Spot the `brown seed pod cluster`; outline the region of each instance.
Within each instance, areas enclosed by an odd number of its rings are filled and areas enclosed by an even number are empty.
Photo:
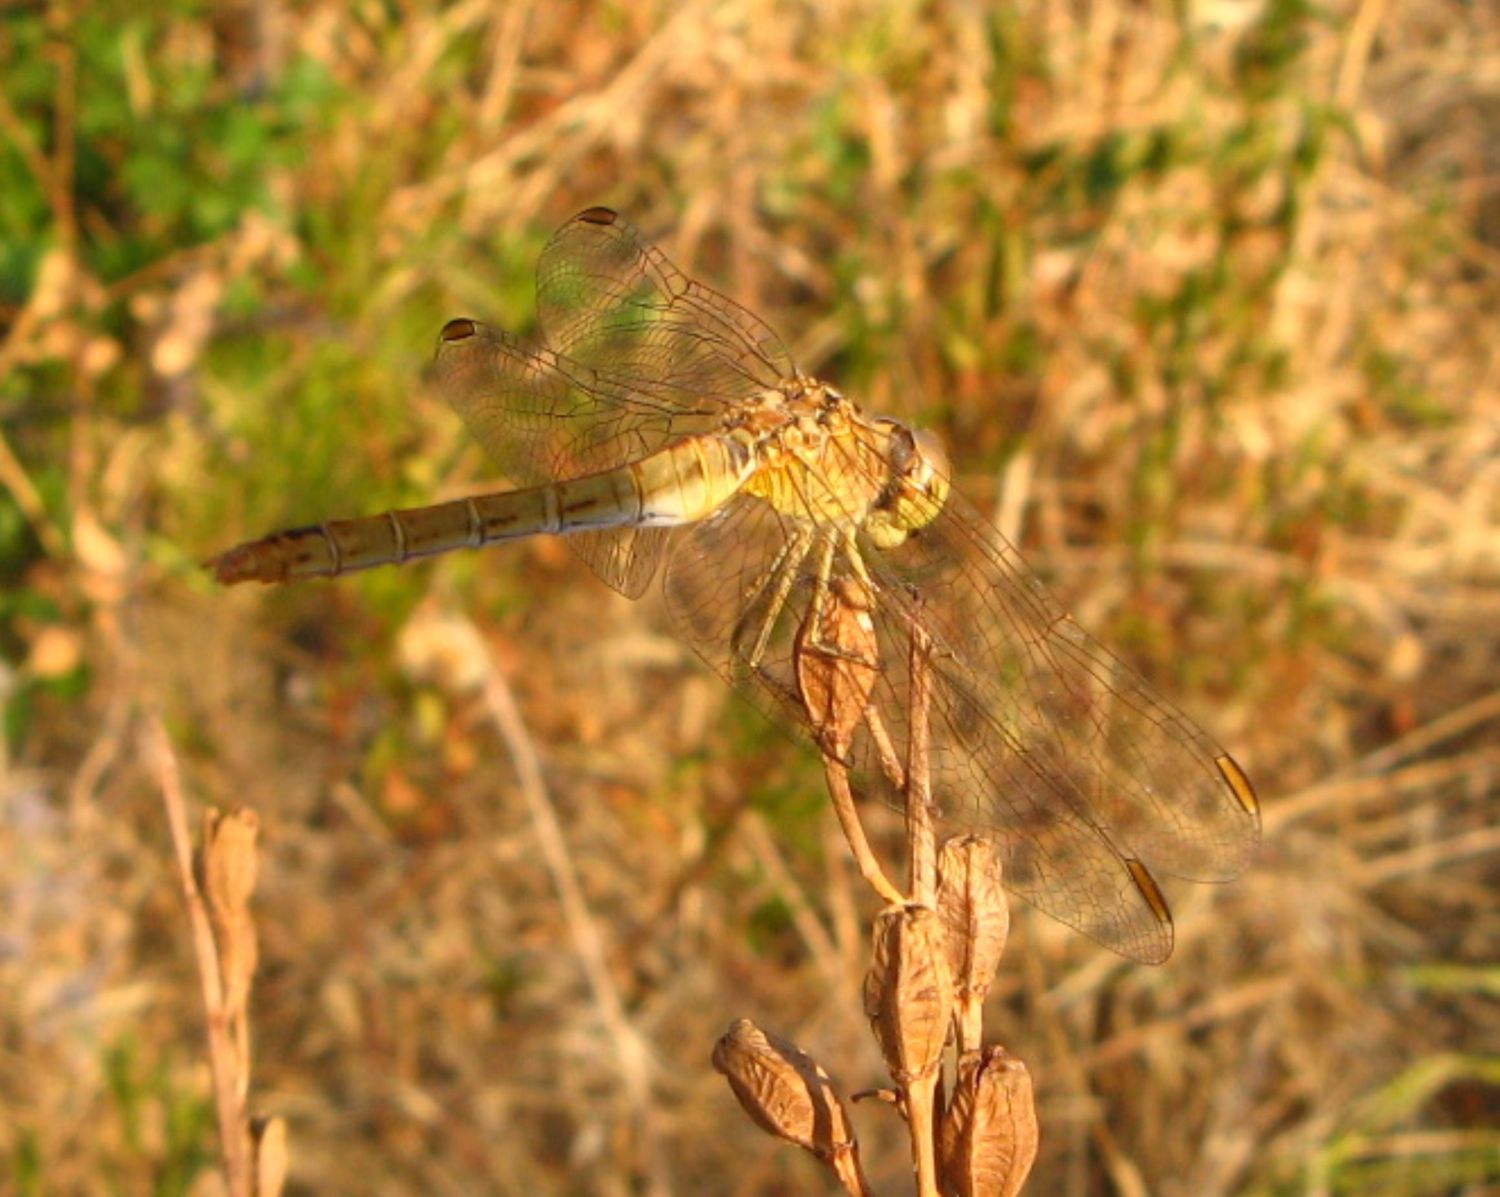
[[[840,820],[864,875],[889,903],[875,918],[871,960],[863,988],[863,1006],[893,1085],[877,1093],[898,1110],[908,1126],[918,1197],[1015,1197],[1036,1159],[1038,1132],[1030,1076],[1024,1064],[999,1045],[982,1045],[982,1006],[1002,957],[1009,930],[1009,914],[996,847],[983,837],[965,836],[936,847],[930,814],[926,731],[928,644],[914,626],[911,650],[912,694],[905,760],[898,759],[873,707],[873,632],[861,593],[849,586],[829,590],[816,627],[802,627],[795,648],[800,697],[823,752],[825,772]],[[828,1165],[845,1191],[862,1197],[871,1191],[860,1170],[856,1133],[835,1083],[808,1053],[740,1019],[721,1037],[712,1057],[748,1114],[767,1132],[797,1144]],[[845,758],[853,736],[862,723],[876,745],[882,769],[906,801],[910,886],[904,893],[888,879],[865,839],[849,786]],[[956,1045],[951,1085],[943,1065],[950,1042]]]

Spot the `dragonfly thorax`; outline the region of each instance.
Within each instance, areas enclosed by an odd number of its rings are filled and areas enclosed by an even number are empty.
[[[811,378],[789,379],[783,390],[766,391],[738,417],[737,425],[755,436],[758,467],[747,488],[784,514],[810,524],[863,528],[878,548],[893,549],[935,518],[948,495],[947,458],[935,436],[886,418],[869,418],[835,388]]]

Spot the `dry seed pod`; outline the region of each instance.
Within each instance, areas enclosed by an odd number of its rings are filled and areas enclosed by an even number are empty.
[[[942,1125],[939,1144],[939,1160],[944,1192],[952,1197],[1012,1197],[1019,1192],[1036,1158],[1038,1131],[1031,1080],[1024,1063],[997,1045],[962,1053],[955,1088]]]
[[[256,885],[258,817],[252,809],[240,808],[227,812],[209,811],[204,828],[204,843],[199,856],[199,871],[219,950],[226,1007],[233,1018],[244,1009],[259,953],[248,903]]]
[[[845,757],[857,727],[865,715],[877,675],[878,647],[867,590],[851,578],[834,580],[818,617],[805,619],[795,638],[794,656],[799,693],[821,746],[837,758]]]
[[[966,1036],[960,1042],[960,1048],[977,1047],[979,1011],[995,975],[1007,941],[1010,922],[1008,903],[1002,885],[1002,864],[990,839],[967,835],[944,843],[938,863],[937,909],[944,926],[947,955],[959,1005],[959,1023]]]
[[[737,1099],[753,1120],[768,1132],[804,1148],[825,1161],[856,1152],[855,1137],[844,1106],[829,1076],[811,1057],[789,1042],[768,1034],[746,1019],[737,1019],[716,1043],[712,1058],[715,1068],[726,1076]]]
[[[212,925],[222,988],[223,1014],[232,1040],[234,1088],[241,1103],[248,1092],[250,1068],[250,1030],[246,1014],[252,979],[258,963],[258,943],[249,904],[257,878],[256,842],[259,828],[258,815],[246,807],[224,812],[210,811],[205,820],[202,846],[197,855],[196,867]]]
[[[255,850],[258,833],[258,815],[248,808],[239,808],[226,812],[211,810],[207,815],[201,868],[204,887],[210,904],[216,911],[229,917],[236,917],[245,911],[256,883],[257,868]]]
[[[279,1197],[284,1189],[288,1166],[288,1154],[286,1124],[283,1118],[275,1117],[257,1123],[251,1128],[255,1150],[255,1174],[256,1180],[255,1197]]]
[[[876,917],[873,958],[864,986],[864,1004],[890,1074],[901,1086],[927,1074],[938,1065],[948,1035],[954,998],[951,975],[944,948],[942,922],[931,908],[915,905],[886,908]]]

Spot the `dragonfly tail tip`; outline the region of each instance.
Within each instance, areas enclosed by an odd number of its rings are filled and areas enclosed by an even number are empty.
[[[235,548],[215,556],[201,563],[203,568],[212,575],[217,583],[226,586],[257,579],[261,576],[256,569],[253,555],[243,552],[241,548]]]

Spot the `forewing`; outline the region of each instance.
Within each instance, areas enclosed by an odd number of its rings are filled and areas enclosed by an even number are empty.
[[[506,475],[520,485],[534,485],[612,469],[653,453],[671,440],[717,427],[719,413],[706,405],[686,407],[674,397],[653,393],[647,385],[631,386],[545,348],[528,348],[511,335],[468,319],[449,322],[439,340],[432,369],[434,383]],[[639,596],[654,573],[668,529],[630,527],[572,535],[568,540],[603,581],[631,597]]]
[[[481,443],[512,478],[534,484],[612,469],[655,453],[674,441],[719,427],[727,409],[796,373],[788,351],[774,333],[752,313],[681,273],[629,223],[607,208],[590,208],[566,223],[549,242],[538,264],[538,314],[548,346],[530,350],[505,333],[468,321],[452,321],[440,339],[434,370],[440,388]],[[572,535],[568,541],[601,579],[629,597],[638,597],[653,576],[669,529],[628,527]],[[449,336],[456,327],[469,335]]]
[[[790,354],[771,328],[749,311],[679,271],[627,221],[608,208],[585,209],[558,230],[538,260],[538,316],[550,348],[631,384],[648,383],[653,393],[692,409],[703,404],[728,405],[773,387],[796,372]]]

